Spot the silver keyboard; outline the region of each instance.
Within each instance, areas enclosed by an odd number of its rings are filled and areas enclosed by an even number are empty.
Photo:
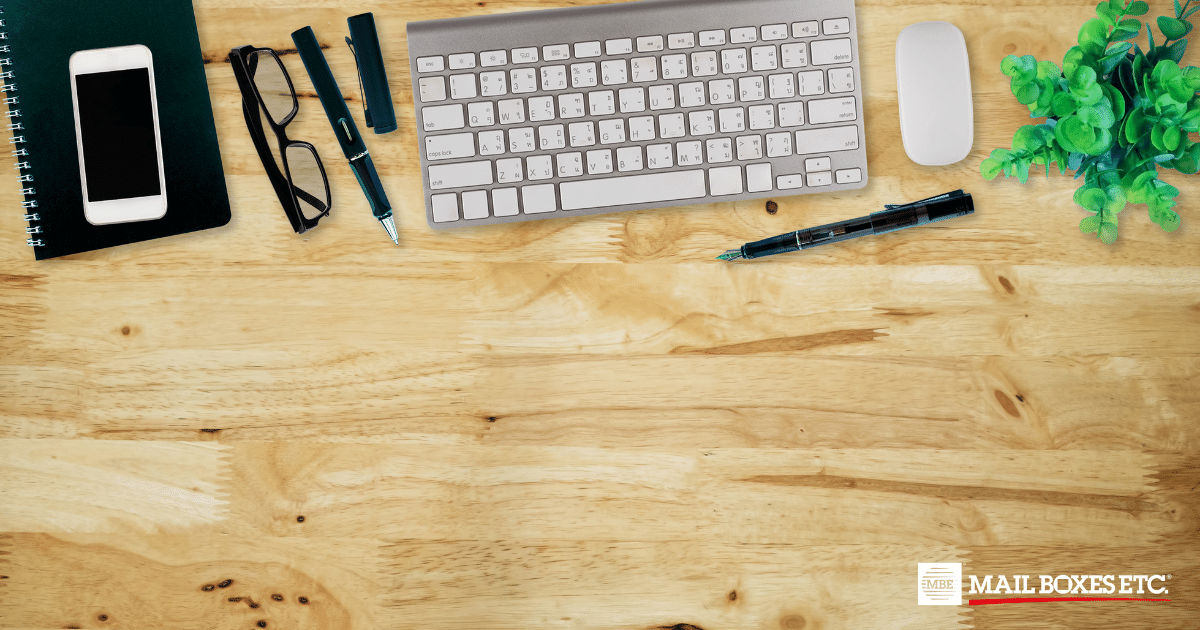
[[[857,189],[866,185],[867,173],[854,1],[848,0],[644,0],[636,2],[409,23],[408,34],[428,224],[441,229],[703,203]]]

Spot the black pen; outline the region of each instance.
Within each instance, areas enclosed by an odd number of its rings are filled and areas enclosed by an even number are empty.
[[[975,212],[971,194],[958,190],[949,193],[904,205],[887,205],[885,210],[863,217],[802,230],[747,244],[718,256],[720,260],[754,259],[779,254],[793,252],[860,237],[885,233],[967,215]]]
[[[292,36],[300,56],[307,70],[341,147],[353,170],[371,206],[373,215],[379,220],[393,241],[398,244],[398,237],[391,207],[369,153],[346,104],[311,27],[306,27],[294,32]]]

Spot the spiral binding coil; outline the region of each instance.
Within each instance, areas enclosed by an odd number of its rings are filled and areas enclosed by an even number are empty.
[[[6,128],[13,133],[9,142],[17,147],[11,151],[13,157],[18,160],[14,168],[19,171],[17,179],[22,185],[33,181],[33,176],[29,172],[32,168],[31,162],[25,158],[29,156],[28,150],[23,146],[26,141],[25,136],[15,133],[25,129],[19,120],[22,114],[20,109],[13,107],[19,104],[19,96],[14,94],[17,90],[11,57],[0,57],[0,79],[5,80],[0,92],[6,95],[1,99],[9,109],[3,117],[13,122],[6,122]],[[33,235],[43,234],[39,213],[29,211],[38,207],[38,202],[34,198],[36,191],[32,186],[22,186],[20,192],[25,198],[21,206],[25,211],[24,220],[29,224],[25,232],[31,237],[27,239],[27,245],[34,247],[46,246],[44,240]],[[10,46],[6,43],[0,43],[0,53],[10,53]],[[0,41],[8,40],[7,31],[0,30]],[[0,17],[0,29],[5,28],[5,20]],[[0,15],[4,12],[3,6],[0,6]]]

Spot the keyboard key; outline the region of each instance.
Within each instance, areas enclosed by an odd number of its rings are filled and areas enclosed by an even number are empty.
[[[581,176],[584,174],[583,159],[581,152],[560,153],[556,158],[556,163],[558,176],[563,178]]]
[[[467,187],[487,186],[493,184],[492,173],[492,165],[490,161],[475,162],[428,166],[428,171],[431,190],[437,190]]]
[[[703,163],[702,148],[704,147],[700,141],[689,141],[676,143],[677,159],[678,164],[682,166],[688,166],[699,165]]]
[[[645,111],[645,93],[644,88],[638,87],[636,88],[626,88],[618,91],[618,97],[620,104],[621,113],[633,113]]]
[[[718,74],[719,69],[717,61],[717,53],[713,51],[692,53],[691,57],[692,65],[692,75],[696,77],[713,76]]]
[[[725,30],[710,30],[708,31],[702,31],[699,33],[701,46],[715,46],[724,45],[726,42]]]
[[[632,142],[655,140],[655,124],[653,116],[632,117],[628,121],[629,137]]]
[[[832,184],[832,173],[828,172],[821,172],[817,173],[808,173],[806,179],[808,187],[814,187],[827,186]]]
[[[820,70],[816,71],[802,72],[797,73],[798,89],[799,94],[803,96],[819,95],[825,93],[823,74]]]
[[[633,43],[631,38],[625,38],[621,39],[608,40],[605,42],[606,54],[611,55],[630,54],[633,50]]]
[[[566,137],[565,126],[561,124],[549,125],[538,127],[538,133],[541,150],[552,150],[565,148],[566,144]]]
[[[477,97],[475,78],[474,74],[463,74],[461,75],[454,75],[450,77],[451,98],[455,100],[469,99]]]
[[[568,88],[566,66],[562,65],[548,66],[540,68],[542,91],[551,91],[564,90]]]
[[[747,191],[753,193],[764,192],[772,190],[772,165],[768,163],[748,165],[746,168],[747,184]]]
[[[720,129],[722,133],[729,133],[745,131],[745,115],[744,110],[740,107],[728,108],[719,110]]]
[[[710,135],[716,132],[714,111],[698,111],[689,114],[689,126],[691,135],[695,136],[706,135]]]
[[[585,117],[586,113],[583,94],[566,94],[559,96],[559,114],[561,118],[566,119]]]
[[[662,51],[664,48],[664,39],[662,35],[655,36],[639,37],[636,40],[638,52],[653,52]]]
[[[467,107],[467,117],[470,121],[470,126],[475,127],[490,127],[496,123],[496,114],[494,114],[492,107],[492,103],[470,103]]]
[[[535,150],[536,146],[535,139],[535,132],[533,128],[514,128],[509,131],[509,138],[510,152],[517,153],[531,152]]]
[[[740,194],[743,192],[743,184],[740,166],[732,166],[728,167],[714,168],[709,170],[710,191],[712,196],[722,196]]]
[[[669,172],[600,179],[565,182],[559,186],[564,210],[577,210],[685,200],[702,198],[706,195],[704,171],[700,170]]]
[[[586,155],[589,174],[608,174],[613,172],[612,152],[608,149],[588,151]]]
[[[524,104],[521,99],[500,100],[498,103],[499,119],[501,124],[516,124],[525,122],[525,113]]]
[[[783,176],[779,176],[776,181],[777,188],[781,190],[796,189],[803,187],[803,177],[800,175],[785,175]]]
[[[761,130],[774,128],[775,124],[775,106],[768,104],[766,105],[753,106],[748,108],[750,130]]]
[[[841,34],[846,34],[850,32],[849,18],[836,18],[834,19],[827,19],[822,21],[822,26],[823,34],[827,36]]]
[[[798,38],[818,36],[820,34],[818,28],[818,22],[814,21],[792,23],[792,36]]]
[[[755,135],[750,136],[742,136],[737,138],[736,143],[738,160],[754,160],[762,158],[762,141],[761,136]]]
[[[553,97],[549,96],[540,96],[527,99],[529,110],[529,118],[531,122],[541,122],[555,119],[556,109]]]
[[[762,41],[768,41],[788,39],[788,28],[786,24],[775,24],[762,27]]]
[[[683,113],[673,113],[659,115],[659,137],[665,139],[680,138],[686,136],[686,125]]]
[[[602,145],[617,144],[624,143],[626,140],[624,121],[621,119],[611,119],[599,121],[600,140]]]
[[[419,90],[421,97],[422,103],[433,102],[437,102],[446,100],[446,91],[445,80],[442,76],[423,78],[419,80]]]
[[[513,94],[519,94],[536,92],[538,88],[537,76],[535,70],[531,68],[524,68],[510,70],[510,76],[511,90]]]
[[[854,88],[853,68],[839,68],[828,70],[829,89],[830,93],[837,93],[852,92]]]
[[[623,172],[639,171],[643,169],[641,147],[636,146],[618,148],[616,152],[617,156],[617,165],[618,171]]]
[[[480,82],[480,92],[482,96],[489,97],[502,96],[507,94],[507,76],[505,72],[501,71],[485,72],[479,74]]]
[[[440,72],[444,70],[444,59],[440,56],[434,57],[426,57],[418,58],[417,63],[418,72]]]
[[[434,222],[451,222],[459,220],[459,211],[457,195],[450,192],[450,194],[434,195],[431,198],[433,209],[433,214]]]
[[[705,85],[701,82],[691,82],[678,85],[680,105],[686,108],[703,106],[706,102],[705,93]]]
[[[781,46],[782,68],[791,68],[804,67],[808,65],[807,44],[803,42],[786,44]]]
[[[553,45],[543,46],[542,50],[543,60],[548,61],[558,61],[570,59],[570,47],[564,43],[560,45]]]
[[[805,171],[810,172],[827,171],[831,170],[831,160],[827,157],[822,157],[820,158],[810,158],[805,160]]]
[[[524,186],[521,190],[525,214],[536,214],[553,212],[557,210],[557,202],[555,196],[555,188],[553,184],[544,184],[546,185],[528,186]]]
[[[590,115],[597,116],[612,115],[615,111],[615,96],[612,90],[588,93]]]
[[[529,181],[536,181],[547,180],[553,178],[555,173],[551,156],[546,155],[526,157],[527,174]]]
[[[598,86],[597,64],[593,62],[579,63],[571,65],[572,87],[578,89]]]
[[[480,65],[483,67],[494,67],[507,65],[508,61],[507,51],[503,50],[489,51],[480,53]]]
[[[834,122],[847,122],[857,120],[856,97],[844,97],[809,101],[808,106],[808,116],[810,124],[820,124]]]
[[[751,63],[753,71],[766,71],[778,69],[778,63],[776,47],[772,45],[766,46],[753,47],[751,50]]]
[[[709,103],[716,105],[725,104],[734,102],[735,98],[734,80],[730,79],[722,79],[720,80],[714,80],[709,82]]]
[[[512,54],[512,60],[514,64],[522,64],[537,63],[539,60],[538,48],[534,47],[523,48],[513,49]]]
[[[844,169],[835,172],[836,183],[841,184],[845,184],[858,183],[862,181],[861,169],[857,168],[851,169]]]
[[[601,56],[602,52],[601,43],[597,41],[593,42],[576,43],[574,47],[575,58],[589,58]]]
[[[519,210],[517,189],[513,188],[505,188],[492,190],[492,201],[494,216],[501,217],[515,216],[519,214]]]
[[[496,162],[497,182],[501,183],[516,183],[524,180],[524,172],[521,158],[499,159]]]
[[[488,218],[489,214],[487,191],[471,191],[462,194],[462,213],[463,219],[470,220],[476,220]]]
[[[595,124],[592,121],[572,123],[568,126],[568,131],[570,139],[570,143],[572,147],[579,147],[592,146],[596,144]]]
[[[856,125],[796,131],[795,153],[799,155],[825,153],[837,151],[854,150],[859,148],[859,129]]]
[[[476,67],[475,53],[462,53],[462,54],[449,55],[449,66],[451,70],[471,69]]]
[[[730,49],[721,51],[722,70],[725,74],[729,74],[747,72],[747,67],[746,49],[742,48],[740,49]]]
[[[656,169],[668,168],[673,166],[673,159],[672,148],[670,144],[655,144],[646,147],[646,163],[649,169],[653,170]]]
[[[658,66],[656,58],[650,57],[632,59],[630,63],[630,76],[634,82],[649,82],[658,80]]]
[[[675,109],[675,104],[674,87],[671,85],[660,85],[658,86],[652,86],[648,89],[649,95],[650,109],[654,110]]]
[[[769,92],[772,99],[777,99],[790,98],[795,96],[795,86],[794,75],[790,74],[774,75],[768,76]]]
[[[731,29],[730,34],[730,43],[734,44],[743,43],[751,43],[757,41],[758,28],[752,27],[741,27]]]
[[[811,61],[813,65],[824,65],[849,63],[852,61],[851,40],[847,38],[840,39],[815,41],[810,44]]]
[[[624,84],[628,82],[626,61],[622,60],[612,60],[601,62],[601,67],[602,81],[604,85],[617,85]]]
[[[767,147],[767,154],[769,158],[786,157],[792,155],[791,133],[775,133],[766,135]]]
[[[425,107],[421,109],[424,131],[429,132],[465,128],[464,108],[461,104],[449,105]]]
[[[765,100],[766,96],[766,90],[764,78],[760,76],[746,77],[738,79],[738,87],[739,99],[743,102],[751,102]]]
[[[687,78],[688,74],[688,60],[686,54],[678,54],[674,55],[664,55],[660,60],[662,69],[661,76],[665,79],[670,79],[670,80]]]
[[[725,163],[733,161],[733,150],[731,138],[719,138],[706,141],[706,149],[709,163]]]
[[[802,126],[804,123],[803,104],[799,102],[783,103],[778,105],[778,122],[781,127],[787,127]]]
[[[693,33],[680,33],[678,34],[672,34],[668,36],[668,48],[672,50],[695,48],[695,37]]]
[[[479,149],[480,155],[487,156],[505,154],[505,144],[503,132],[499,130],[483,131],[478,134]]]

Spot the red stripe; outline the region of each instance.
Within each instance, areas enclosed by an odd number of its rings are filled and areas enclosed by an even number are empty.
[[[968,606],[998,604],[1021,603],[1072,602],[1116,601],[1139,601],[1162,602],[1169,602],[1172,600],[1166,599],[1120,598],[1096,598],[1074,597],[1066,597],[1062,598],[1018,598],[996,599],[979,599],[969,600]]]

